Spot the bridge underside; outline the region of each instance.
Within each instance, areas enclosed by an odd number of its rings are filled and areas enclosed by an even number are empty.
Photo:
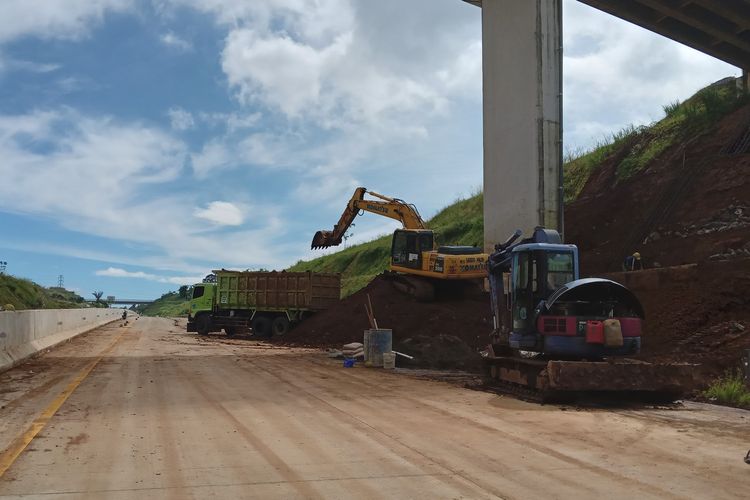
[[[750,70],[750,0],[577,0],[581,2],[715,57],[745,70]],[[482,0],[463,0],[478,6],[482,6]]]
[[[619,0],[578,0],[581,2],[611,14],[715,57],[745,70],[750,69],[750,0],[630,0],[626,2]]]

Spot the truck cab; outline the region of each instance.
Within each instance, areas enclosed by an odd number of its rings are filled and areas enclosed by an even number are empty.
[[[189,303],[189,320],[201,312],[212,312],[215,300],[215,295],[216,285],[212,283],[201,283],[193,285],[191,299]]]

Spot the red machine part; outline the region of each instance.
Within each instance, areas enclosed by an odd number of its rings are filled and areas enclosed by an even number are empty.
[[[569,336],[575,336],[577,333],[577,318],[564,316],[540,316],[537,321],[537,331],[544,335]],[[640,337],[642,333],[642,322],[641,318],[626,317],[622,318],[617,318],[620,322],[623,337]],[[594,320],[587,321],[585,333],[588,343],[604,343],[603,322]]]

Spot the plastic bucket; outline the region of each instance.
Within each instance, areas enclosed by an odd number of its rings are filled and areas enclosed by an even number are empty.
[[[368,366],[382,367],[384,365],[383,360],[383,354],[388,353],[392,351],[392,329],[371,329],[369,336],[369,361]]]
[[[386,352],[382,354],[383,358],[383,368],[386,369],[395,369],[396,354],[392,352]]]
[[[354,367],[355,363],[355,359],[353,358],[345,358],[343,362],[343,367],[346,368],[350,368]]]

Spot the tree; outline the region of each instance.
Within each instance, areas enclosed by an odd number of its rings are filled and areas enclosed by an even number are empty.
[[[95,299],[96,304],[101,303],[101,297],[103,296],[104,292],[102,291],[95,291],[91,293],[95,297],[96,301]]]
[[[179,287],[178,293],[180,298],[187,299],[188,297],[188,293],[189,287],[186,285],[184,285]]]

